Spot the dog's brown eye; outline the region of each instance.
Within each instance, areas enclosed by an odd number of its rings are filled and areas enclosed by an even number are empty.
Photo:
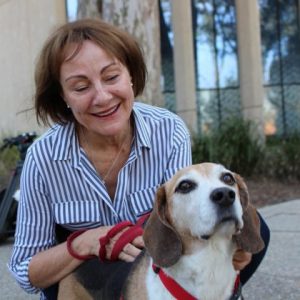
[[[230,185],[234,185],[235,184],[235,180],[232,174],[230,173],[226,173],[222,175],[222,181],[226,184]]]
[[[188,193],[195,189],[197,185],[196,184],[196,183],[190,180],[184,180],[180,182],[176,188],[175,191],[176,192],[186,194],[184,193]]]

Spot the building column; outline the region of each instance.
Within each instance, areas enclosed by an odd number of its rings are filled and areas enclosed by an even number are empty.
[[[258,136],[264,141],[264,136],[263,104],[264,100],[263,77],[262,64],[261,39],[260,28],[259,5],[257,0],[252,0],[248,1],[242,0],[235,0],[236,7],[237,23],[238,57],[239,55],[239,72],[240,86],[241,102],[243,117],[247,120],[254,121],[257,126]]]
[[[299,17],[300,15],[300,0],[298,0],[298,15]],[[300,26],[300,18],[298,17],[298,26]]]
[[[62,24],[68,21],[67,18],[67,14],[66,1],[55,0],[54,2],[55,4],[55,14],[57,17],[58,23],[61,24]]]
[[[176,102],[176,110],[178,115],[182,117],[192,133],[197,133],[197,120],[196,97],[195,70],[195,65],[193,49],[193,41],[192,20],[191,5],[190,1],[173,0],[171,1],[172,13],[172,25],[174,36],[174,62],[175,80]]]

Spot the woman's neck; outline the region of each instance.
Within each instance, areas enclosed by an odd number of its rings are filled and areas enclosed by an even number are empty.
[[[111,137],[98,135],[83,129],[82,127],[77,128],[77,132],[80,145],[86,153],[87,157],[97,172],[102,182],[105,186],[112,201],[113,201],[116,189],[118,174],[128,159],[131,150],[131,146],[134,138],[133,126],[129,123],[127,128],[121,132],[116,136]]]
[[[100,150],[103,152],[120,149],[125,144],[131,144],[132,139],[134,134],[133,133],[133,128],[130,122],[128,124],[119,134],[111,136],[101,135],[94,132],[88,130],[81,125],[76,125],[76,130],[80,146],[85,149],[87,148],[91,150],[92,149],[95,151]]]

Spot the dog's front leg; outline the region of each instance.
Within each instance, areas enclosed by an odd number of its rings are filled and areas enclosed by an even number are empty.
[[[91,300],[93,299],[82,285],[78,282],[73,273],[71,273],[71,274],[67,276],[59,282],[59,287],[57,300]]]

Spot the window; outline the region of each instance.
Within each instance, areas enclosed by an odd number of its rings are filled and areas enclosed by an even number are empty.
[[[261,33],[262,39],[262,52],[264,83],[266,97],[264,105],[265,109],[266,134],[273,135],[287,136],[295,131],[300,131],[300,59],[299,4],[298,0],[260,0]]]
[[[224,1],[220,0],[194,0],[192,3],[195,51],[197,92],[198,122],[200,131],[204,133],[215,127],[219,126],[221,121],[231,116],[240,115],[240,104],[238,66],[237,49],[236,28],[235,5],[233,0]]]
[[[219,0],[194,0],[190,2],[192,6],[196,74],[198,127],[199,131],[204,133],[209,131],[213,128],[219,126],[221,121],[230,116],[236,115],[240,115],[240,105],[237,52],[235,7],[234,0],[223,1]],[[161,18],[161,42],[162,66],[164,94],[167,107],[176,112],[173,61],[173,37],[171,19],[171,11],[170,0],[160,0]]]

